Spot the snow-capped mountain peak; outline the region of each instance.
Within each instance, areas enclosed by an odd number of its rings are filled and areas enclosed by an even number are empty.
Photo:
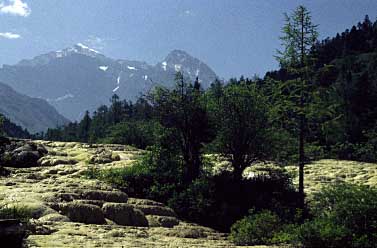
[[[97,50],[90,48],[87,46],[81,43],[77,43],[77,44],[73,46],[74,52],[79,53],[84,55],[93,56],[93,55],[95,56],[99,54],[99,52]]]
[[[57,58],[68,56],[74,54],[79,54],[91,57],[96,57],[100,55],[100,52],[87,46],[82,43],[78,43],[70,47],[63,50],[56,51],[55,54]]]
[[[98,51],[87,46],[82,43],[78,43],[70,47],[64,49],[51,52],[37,56],[32,59],[28,60],[21,60],[18,64],[18,65],[23,66],[39,66],[48,64],[51,60],[57,59],[69,56],[76,54],[78,54],[94,58],[100,58],[102,59],[106,57],[98,52]]]
[[[58,111],[74,121],[84,108],[92,111],[102,105],[107,104],[110,97],[115,93],[123,99],[134,100],[141,94],[148,92],[157,85],[168,87],[174,86],[176,73],[181,72],[187,82],[193,82],[198,75],[204,89],[215,80],[217,74],[204,63],[181,50],[175,50],[169,53],[161,62],[154,65],[141,61],[122,59],[113,59],[105,56],[83,43],[79,43],[70,47],[40,55],[31,59],[22,61],[16,65],[0,67],[0,80],[8,82],[17,90],[25,94],[35,97],[40,97],[47,100],[56,107]]]

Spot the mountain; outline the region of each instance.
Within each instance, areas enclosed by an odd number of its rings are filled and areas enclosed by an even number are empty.
[[[10,119],[10,121],[25,128],[32,133],[44,131],[50,127],[54,127],[68,123],[68,120],[57,112],[56,109],[49,104],[45,100],[37,98],[32,98],[18,93],[9,86],[3,83],[0,83],[0,113]]]
[[[144,62],[109,58],[82,44],[78,43],[72,47],[38,56],[29,60],[23,60],[15,65],[4,65],[0,70],[0,81],[6,82],[16,90],[30,96],[44,99],[54,106],[60,113],[72,120],[77,120],[81,118],[85,110],[94,111],[99,105],[108,104],[111,97],[115,92],[121,99],[134,100],[142,93],[146,92],[156,85],[170,86],[174,84],[175,73],[180,70],[187,80],[194,81],[197,75],[204,88],[208,87],[217,77],[213,70],[203,62],[198,59],[194,58],[184,51],[175,50],[168,54],[166,58],[155,65],[150,65]]]

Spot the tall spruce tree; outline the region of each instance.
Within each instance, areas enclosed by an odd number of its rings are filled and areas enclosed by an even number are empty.
[[[86,111],[84,116],[79,125],[79,137],[81,142],[88,142],[89,140],[89,134],[91,122],[92,121],[90,116],[89,111]]]
[[[313,65],[312,49],[316,43],[318,35],[317,26],[313,24],[310,12],[303,6],[298,6],[291,15],[285,14],[285,24],[282,31],[283,35],[280,39],[282,40],[283,50],[278,52],[277,58],[280,63],[281,67],[288,70],[290,74],[294,76],[293,84],[290,85],[285,93],[285,98],[284,102],[287,103],[296,117],[294,120],[297,125],[299,146],[298,151],[299,177],[299,192],[302,198],[302,208],[304,205],[304,166],[306,161],[305,154],[305,141],[307,118],[307,106],[312,87],[311,76],[311,69]]]

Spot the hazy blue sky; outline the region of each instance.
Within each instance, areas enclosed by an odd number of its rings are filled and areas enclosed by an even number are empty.
[[[343,31],[364,18],[367,13],[373,22],[377,15],[377,0],[312,0],[308,1],[288,0],[127,0],[0,0],[0,64],[13,64],[24,58],[31,58],[39,54],[68,47],[75,43],[80,42],[99,50],[108,57],[141,60],[153,64],[162,60],[172,49],[182,49],[206,62],[222,77],[226,78],[243,75],[249,76],[256,73],[262,76],[266,71],[278,67],[273,56],[280,43],[278,39],[283,21],[283,12],[291,12],[298,4],[304,4],[312,13],[314,22],[319,24],[320,37],[324,38]]]

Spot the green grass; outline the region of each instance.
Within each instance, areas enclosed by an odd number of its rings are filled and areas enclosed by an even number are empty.
[[[20,204],[12,205],[14,204],[10,205],[7,204],[0,207],[0,219],[18,219],[22,221],[22,222],[26,222],[30,219],[32,218],[32,210],[26,206]]]

